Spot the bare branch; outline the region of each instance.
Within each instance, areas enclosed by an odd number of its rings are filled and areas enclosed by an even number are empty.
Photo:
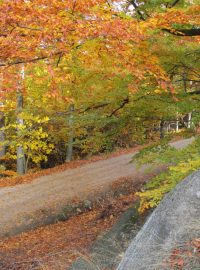
[[[129,97],[128,97],[124,99],[121,105],[112,112],[109,116],[110,117],[114,115],[114,114],[120,110],[128,103],[129,103]]]
[[[179,1],[180,3],[180,0],[175,0],[170,6],[170,8],[174,7]]]
[[[131,4],[132,4],[139,16],[141,20],[145,21],[145,19],[142,13],[139,9],[137,4],[136,4],[134,0],[131,0],[130,3]]]

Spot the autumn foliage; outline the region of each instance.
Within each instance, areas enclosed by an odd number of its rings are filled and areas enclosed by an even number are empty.
[[[139,141],[144,142],[166,114],[165,105],[151,102],[155,99],[170,99],[173,104],[170,117],[173,117],[180,85],[174,83],[177,72],[171,73],[171,64],[177,52],[173,51],[174,47],[181,48],[174,65],[177,67],[184,57],[184,50],[188,45],[189,51],[195,51],[199,40],[197,35],[188,37],[191,27],[199,29],[199,5],[194,4],[183,6],[140,3],[134,9],[128,9],[132,2],[93,0],[89,1],[79,0],[61,1],[57,0],[49,1],[40,0],[30,1],[4,1],[0,1],[0,81],[1,111],[5,121],[6,128],[1,127],[8,140],[2,142],[8,151],[6,158],[6,166],[13,170],[14,166],[10,166],[9,157],[15,159],[15,149],[21,147],[35,150],[24,153],[26,160],[30,158],[30,164],[42,165],[48,158],[58,159],[47,166],[53,166],[64,162],[64,156],[63,149],[67,147],[72,131],[68,123],[69,114],[67,109],[71,103],[75,106],[75,117],[73,129],[73,142],[76,148],[75,157],[80,157],[104,151],[111,151],[117,146],[131,146]],[[23,108],[16,110],[16,93],[21,94],[24,100]],[[19,128],[16,122],[16,116],[24,121],[23,125]],[[15,128],[30,132],[15,134]],[[49,119],[41,124],[33,119]],[[193,72],[190,79],[196,80],[197,76]],[[32,114],[31,127],[28,122]],[[35,155],[34,152],[41,152],[41,155]],[[123,140],[126,136],[129,142]],[[133,126],[130,119],[135,121]],[[126,106],[128,111],[123,111]],[[115,133],[110,129],[116,129]]]

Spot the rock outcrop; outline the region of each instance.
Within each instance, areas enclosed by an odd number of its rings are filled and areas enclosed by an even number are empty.
[[[158,207],[153,212],[143,227],[134,239],[127,250],[117,270],[165,270],[169,268],[164,263],[164,262],[175,247],[200,236],[200,171],[194,173],[181,182],[175,189],[165,196],[165,197]]]

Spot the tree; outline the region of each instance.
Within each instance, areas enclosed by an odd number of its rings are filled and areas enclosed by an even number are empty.
[[[20,0],[16,2],[1,1],[0,7],[1,43],[0,65],[4,83],[3,92],[8,95],[18,90],[18,69],[23,64],[26,70],[26,75],[21,91],[24,101],[23,113],[29,113],[42,118],[47,116],[50,120],[42,126],[48,134],[48,140],[56,147],[51,153],[52,164],[64,162],[67,144],[72,145],[72,130],[67,119],[69,115],[68,109],[70,104],[75,105],[73,129],[73,144],[75,157],[114,149],[114,147],[131,145],[137,141],[143,142],[157,135],[160,124],[164,121],[177,120],[177,112],[180,116],[197,108],[197,96],[186,96],[181,89],[190,94],[194,89],[189,82],[198,80],[198,36],[186,37],[183,32],[199,29],[199,6],[188,2],[176,1],[168,3],[161,1],[126,1],[134,6],[134,10],[124,9],[120,1],[105,1],[101,0],[83,1],[47,1],[37,0],[33,2]],[[16,104],[10,95],[9,99]],[[26,12],[29,16],[25,17]]]
[[[6,158],[15,160],[21,158],[17,155],[19,155],[19,146],[22,153],[23,163],[22,165],[17,163],[17,166],[22,166],[17,170],[18,174],[23,174],[27,172],[29,163],[39,165],[43,161],[47,161],[47,156],[51,153],[55,146],[48,141],[48,134],[44,130],[42,125],[49,121],[48,117],[40,118],[42,117],[31,115],[33,114],[28,114],[21,112],[19,116],[24,121],[19,125],[14,122],[9,121],[4,128],[5,130],[7,141],[7,149]],[[24,171],[18,170],[22,168]],[[17,128],[17,133],[15,132]]]

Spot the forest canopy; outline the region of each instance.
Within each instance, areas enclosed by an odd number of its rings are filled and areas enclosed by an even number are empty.
[[[148,142],[164,135],[164,129],[174,123],[182,128],[197,129],[199,121],[200,70],[199,66],[200,48],[200,8],[198,1],[176,0],[172,1],[160,0],[139,1],[69,0],[64,1],[56,0],[13,1],[1,0],[0,5],[0,99],[1,120],[0,139],[1,175],[8,175],[18,173],[23,174],[29,169],[47,168],[60,164],[73,158],[82,158],[94,154],[111,151],[119,147],[127,147]],[[186,115],[191,120],[185,121]]]

